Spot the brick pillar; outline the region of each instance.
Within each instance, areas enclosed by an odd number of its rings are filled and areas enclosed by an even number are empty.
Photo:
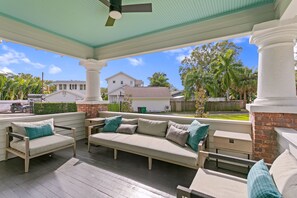
[[[99,104],[81,104],[77,103],[77,111],[80,112],[86,112],[86,118],[93,118],[98,117],[98,111],[107,111],[108,109],[108,105],[107,103]]]
[[[275,127],[293,128],[297,130],[297,114],[289,113],[270,113],[254,112],[250,114],[250,119],[252,123],[252,129],[253,151],[253,159],[257,160],[264,159],[265,162],[272,163],[278,155],[277,144],[277,134],[274,130]]]

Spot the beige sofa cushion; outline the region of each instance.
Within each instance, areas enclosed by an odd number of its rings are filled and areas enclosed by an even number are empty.
[[[137,125],[138,123],[138,118],[132,119],[122,118],[121,124],[122,122],[122,124],[126,124]]]
[[[194,190],[214,197],[227,198],[243,198],[248,197],[247,188],[247,183],[246,179],[244,179],[237,177],[218,172],[205,169],[199,169],[190,187],[191,190]]]
[[[140,133],[145,134],[162,137],[165,137],[167,126],[168,122],[166,121],[161,121],[151,120],[139,118],[138,121],[138,125],[137,132]]]
[[[285,150],[281,155],[277,157],[277,158],[273,163],[271,167],[270,172],[279,191],[283,196],[285,198],[293,198],[297,197],[297,161],[295,157],[287,150]]]
[[[129,152],[151,157],[157,159],[183,164],[191,166],[196,166],[198,154],[191,149],[187,147],[182,147],[161,137],[151,136],[140,134],[135,134],[131,135],[127,134],[103,133],[97,133],[90,136],[90,141],[97,144],[113,148],[121,149]]]
[[[11,124],[13,131],[13,132],[18,133],[22,135],[25,135],[25,127],[30,127],[43,126],[49,124],[54,132],[54,119],[52,118],[53,119],[41,120],[43,121],[27,122],[12,122]],[[14,137],[13,140],[14,141],[18,141],[19,139]]]
[[[29,144],[30,156],[36,155],[52,150],[69,145],[73,144],[74,142],[74,138],[62,135],[56,134],[54,135],[48,136],[35,139],[29,141]],[[10,147],[20,151],[25,152],[25,141],[21,140],[23,141],[10,142]]]

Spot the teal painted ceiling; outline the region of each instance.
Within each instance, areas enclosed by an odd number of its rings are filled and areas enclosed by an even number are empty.
[[[123,19],[117,20],[114,27],[105,27],[105,23],[108,16],[108,8],[97,0],[0,0],[0,15],[10,18],[64,37],[74,40],[92,47],[104,46],[119,41],[126,40],[130,38],[164,30],[179,26],[201,21],[228,14],[260,6],[274,2],[274,0],[123,0],[123,5],[129,4],[146,3],[153,3],[153,13],[124,13]]]

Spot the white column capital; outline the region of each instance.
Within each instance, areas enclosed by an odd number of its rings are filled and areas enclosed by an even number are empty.
[[[258,46],[260,51],[263,47],[273,46],[276,45],[287,45],[285,44],[294,45],[293,41],[297,38],[297,18],[293,18],[295,19],[286,20],[282,21],[278,20],[271,21],[255,25],[253,29],[251,38],[250,39],[250,43]]]
[[[266,110],[270,107],[280,106],[293,107],[297,107],[296,87],[295,82],[294,55],[293,49],[297,35],[297,16],[296,18],[282,21],[278,20],[271,21],[260,24],[254,26],[251,38],[250,39],[250,43],[258,46],[259,59],[258,66],[258,80],[257,97],[252,105],[249,106],[249,110],[253,111],[260,106],[265,106],[261,110]]]
[[[103,60],[87,59],[82,59],[79,64],[84,67],[85,67],[86,71],[86,93],[85,98],[83,102],[85,103],[92,104],[97,104],[102,102],[102,100],[100,90],[100,73],[101,69],[107,65],[107,61]]]
[[[82,59],[79,63],[80,65],[84,67],[88,70],[92,70],[99,71],[104,67],[107,66],[107,62],[106,60],[102,60],[88,59]]]

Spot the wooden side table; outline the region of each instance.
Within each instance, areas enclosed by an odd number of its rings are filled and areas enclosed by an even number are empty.
[[[233,132],[216,130],[213,137],[214,139],[214,146],[216,150],[216,154],[217,152],[218,154],[219,150],[223,150],[230,151],[235,153],[246,154],[249,160],[252,153],[252,140],[250,134],[244,133]],[[218,160],[216,160],[216,165],[218,168]]]
[[[97,125],[102,124],[103,127],[105,119],[106,118],[88,118],[90,119],[85,119],[85,135],[87,139],[88,137],[88,126]]]

